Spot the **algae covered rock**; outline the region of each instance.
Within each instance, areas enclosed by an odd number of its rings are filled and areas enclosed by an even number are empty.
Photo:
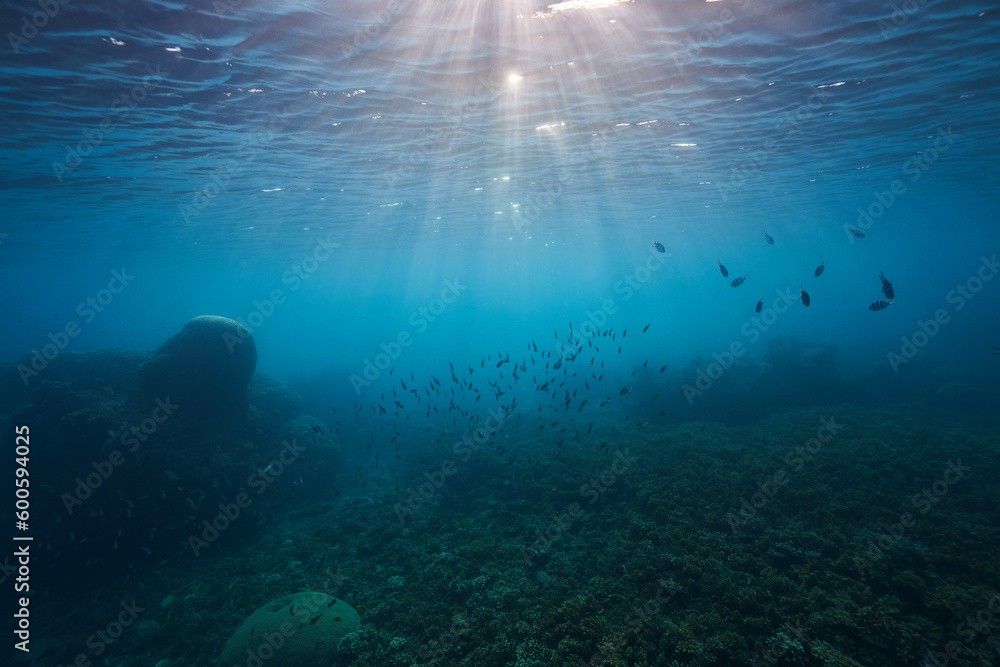
[[[280,435],[288,420],[302,414],[305,408],[301,397],[285,383],[274,377],[264,373],[256,373],[249,385],[248,392],[250,402],[257,411],[263,428],[266,432],[276,435]]]
[[[162,344],[148,362],[142,366],[139,376],[142,397],[149,401],[168,397],[189,413],[223,413],[245,409],[247,402],[247,387],[256,369],[257,353],[254,341],[249,331],[242,324],[227,318],[207,315],[193,318],[176,334]]]
[[[263,664],[288,667],[330,667],[336,660],[340,639],[359,628],[361,618],[352,607],[343,601],[319,592],[302,592],[276,599],[259,608],[242,623],[227,643],[217,663],[217,667],[240,667]]]

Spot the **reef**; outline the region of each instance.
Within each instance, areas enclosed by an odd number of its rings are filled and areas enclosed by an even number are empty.
[[[336,661],[340,640],[359,628],[360,618],[356,610],[343,601],[320,592],[308,591],[284,596],[261,606],[239,626],[226,644],[217,662],[218,667],[229,667],[234,664],[264,663],[276,656],[278,663],[303,667],[328,667]]]
[[[156,555],[156,562],[185,551],[196,556],[252,533],[269,520],[274,506],[325,497],[332,493],[340,464],[339,444],[328,428],[302,411],[302,401],[279,380],[254,373],[257,353],[252,337],[239,324],[224,318],[198,317],[152,353],[124,353],[118,350],[100,350],[83,354],[62,353],[25,386],[14,383],[16,366],[0,368],[0,386],[4,386],[5,412],[11,424],[28,424],[34,450],[45,453],[32,458],[32,477],[46,481],[31,495],[36,538],[49,553],[38,561],[39,585],[64,587],[87,586],[118,575],[138,571]]]
[[[602,420],[580,446],[560,452],[543,435],[522,438],[534,455],[513,460],[485,450],[481,468],[462,469],[411,513],[400,517],[392,508],[407,496],[389,481],[367,476],[342,496],[284,510],[281,523],[268,523],[246,548],[228,550],[224,556],[167,564],[141,593],[158,631],[143,645],[131,633],[110,665],[180,667],[214,664],[238,623],[272,600],[307,590],[350,601],[362,619],[359,628],[341,638],[335,664],[344,667],[401,667],[460,664],[494,667],[592,666],[913,665],[942,652],[965,617],[1000,607],[996,483],[1000,476],[993,426],[980,428],[912,412],[835,404],[820,408],[789,410],[748,426],[686,422],[651,433]],[[995,665],[996,625],[977,623],[948,665]],[[113,610],[130,589],[120,585],[102,593],[87,628]],[[479,480],[473,489],[459,483],[466,473]],[[944,474],[958,460],[963,476]],[[414,455],[434,456],[433,442]],[[936,499],[914,504],[926,492]]]
[[[734,424],[752,422],[776,410],[848,400],[856,390],[853,385],[842,377],[835,363],[837,348],[833,345],[803,341],[791,335],[769,339],[766,353],[760,359],[744,353],[736,356],[730,351],[715,354],[709,358],[696,358],[680,372],[681,395],[690,407],[697,406],[698,413],[706,417]],[[665,393],[676,383],[673,377],[665,376],[662,389]]]
[[[151,408],[157,400],[169,398],[175,402],[187,406],[187,412],[202,415],[238,414],[245,411],[247,406],[247,388],[256,368],[257,352],[254,340],[248,329],[234,320],[216,316],[199,316],[188,321],[179,332],[163,343],[139,370],[140,399]]]

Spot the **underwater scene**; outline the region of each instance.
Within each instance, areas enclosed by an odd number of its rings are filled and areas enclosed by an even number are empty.
[[[0,282],[0,423],[3,427],[0,577],[5,613],[1,665],[41,667],[528,667],[1000,666],[1000,129],[1000,5],[980,0],[566,0],[4,0],[0,5]]]

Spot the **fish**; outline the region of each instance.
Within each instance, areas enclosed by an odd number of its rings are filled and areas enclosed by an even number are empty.
[[[884,277],[884,273],[880,272],[880,279],[882,282],[882,288],[881,290],[886,297],[886,298],[890,300],[894,299],[894,295],[893,282]]]
[[[894,302],[890,301],[880,300],[873,303],[869,306],[869,310],[874,311],[878,311],[882,310],[886,308]]]
[[[760,313],[762,309],[764,304],[763,300],[759,300],[756,305],[755,310],[756,313]]]
[[[644,333],[649,329],[650,325],[651,324],[648,324],[643,328],[642,332]]]
[[[823,273],[825,269],[825,260],[820,266],[816,268],[814,273],[815,277],[820,277]]]
[[[766,230],[762,230],[763,235],[766,241],[769,245],[774,245],[774,241],[773,237],[768,234],[767,234]]]
[[[808,307],[810,304],[810,297],[808,293],[803,289],[800,284],[800,298],[804,306]]]
[[[718,265],[723,276],[724,277],[728,277],[728,272],[725,266],[720,262],[719,260]]]
[[[631,391],[631,387],[630,387],[625,386],[620,392],[620,396],[624,396],[625,395]]]
[[[849,228],[850,233],[855,237],[859,239],[865,238],[865,236],[864,232],[858,229],[853,228]]]
[[[654,239],[652,241],[653,246],[655,247],[657,251],[661,253],[665,253],[665,248],[662,243],[659,242]]]
[[[739,277],[733,280],[730,287],[737,287],[744,283],[746,279],[748,279],[750,275],[744,275],[746,276]]]

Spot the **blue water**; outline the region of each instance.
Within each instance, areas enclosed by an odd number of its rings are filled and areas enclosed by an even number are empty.
[[[622,277],[645,262],[650,237],[665,243],[670,260],[614,318],[616,328],[656,322],[655,350],[678,362],[728,346],[756,303],[781,289],[813,286],[811,310],[796,309],[768,333],[837,342],[855,368],[879,362],[916,323],[947,304],[945,296],[997,251],[994,213],[997,92],[995,14],[989,4],[927,5],[883,37],[878,21],[890,21],[891,8],[863,3],[757,5],[757,3],[687,3],[667,9],[642,3],[532,17],[545,7],[523,4],[453,8],[402,2],[395,13],[365,4],[245,5],[224,14],[170,3],[123,3],[112,11],[68,5],[4,62],[4,280],[23,287],[7,292],[2,356],[15,359],[76,316],[76,305],[105,286],[112,270],[124,267],[137,276],[105,315],[83,326],[73,348],[153,347],[191,316],[207,312],[245,318],[275,288],[290,294],[279,314],[253,332],[263,349],[260,369],[279,373],[370,356],[451,278],[469,288],[411,352],[426,359],[518,345],[566,322],[582,322]],[[972,369],[989,350],[998,295],[990,284],[927,352]],[[328,235],[341,247],[293,294],[280,277]],[[899,178],[906,190],[856,244],[843,230]],[[888,312],[870,313],[882,271],[896,281],[900,298]],[[956,138],[925,171],[910,164],[932,152],[940,128],[950,128]],[[718,260],[750,281],[736,291],[715,272]],[[32,4],[7,8],[3,25],[12,31]],[[66,148],[92,151],[74,169]],[[820,282],[811,273],[824,260],[828,268]],[[119,112],[122,95],[136,107]],[[777,240],[766,246],[762,228]]]
[[[978,424],[996,404],[1000,305],[997,156],[1000,152],[1000,11],[991,2],[624,2],[544,4],[516,0],[465,2],[129,2],[6,2],[0,12],[0,184],[0,301],[4,318],[0,360],[18,368],[55,344],[62,360],[111,349],[153,351],[195,315],[235,318],[250,329],[258,350],[257,372],[291,383],[314,413],[334,405],[341,417],[361,409],[341,447],[347,461],[368,461],[363,443],[389,426],[372,408],[390,402],[401,378],[421,387],[450,375],[449,362],[485,392],[482,404],[463,392],[465,410],[512,401],[552,415],[564,397],[538,393],[544,363],[568,358],[580,374],[568,384],[596,404],[613,397],[611,422],[667,427],[700,418],[735,424],[841,401],[949,413]],[[42,382],[64,379],[44,368],[23,382],[0,412],[10,416]],[[883,298],[881,273],[894,282],[892,305],[875,312],[868,307]],[[734,381],[728,359],[770,375]],[[696,381],[723,365],[716,393]],[[808,358],[817,349],[836,352],[814,368]],[[518,361],[527,367],[517,382],[508,375]],[[498,372],[505,396],[494,395]]]

